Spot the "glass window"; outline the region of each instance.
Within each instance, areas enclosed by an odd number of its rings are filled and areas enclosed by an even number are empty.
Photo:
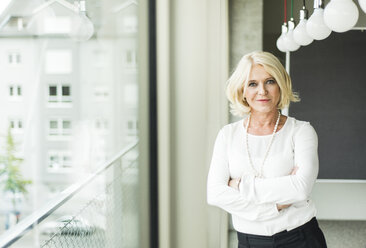
[[[59,168],[59,158],[57,154],[51,154],[53,155],[49,155],[49,167],[52,168],[57,168],[55,169]]]
[[[49,86],[49,96],[57,96],[57,86]]]
[[[71,86],[69,85],[62,84],[58,84],[56,85],[50,85],[49,88],[49,102],[56,103],[54,102],[63,103],[71,103]]]
[[[12,65],[20,64],[21,62],[21,57],[20,53],[16,52],[10,52],[8,55],[8,63]]]
[[[63,129],[70,129],[71,127],[71,121],[63,121]]]
[[[51,120],[50,123],[50,128],[53,129],[58,129],[58,121],[56,120]]]
[[[9,96],[13,98],[13,99],[16,98],[20,97],[22,94],[22,89],[20,85],[10,85],[9,88]]]
[[[23,134],[18,133],[14,136],[17,143],[16,151],[24,151],[24,160],[18,165],[23,179],[33,181],[25,187],[29,194],[21,194],[20,217],[25,218],[54,197],[59,197],[56,191],[62,191],[74,184],[80,183],[88,175],[95,173],[100,167],[101,163],[115,156],[131,144],[132,139],[128,132],[127,120],[135,121],[138,114],[138,105],[125,103],[125,95],[129,97],[128,102],[137,102],[139,83],[147,83],[137,79],[141,76],[136,64],[138,47],[145,39],[139,41],[140,33],[137,20],[140,6],[145,6],[135,1],[86,0],[87,17],[92,20],[85,29],[94,24],[94,34],[88,41],[77,41],[75,34],[68,33],[71,20],[74,30],[81,19],[67,7],[74,6],[72,0],[60,1],[31,1],[21,12],[16,6],[4,10],[3,16],[20,16],[24,28],[18,30],[18,25],[13,25],[11,30],[5,22],[0,30],[0,47],[3,52],[2,60],[9,69],[4,69],[1,74],[5,98],[0,106],[0,123],[5,123],[4,127],[0,128],[0,134],[5,134],[10,125],[14,134],[19,130],[23,130]],[[80,204],[79,199],[98,203],[96,221],[86,219],[96,225],[96,234],[107,239],[109,231],[117,235],[111,235],[124,243],[126,247],[139,247],[139,215],[137,202],[140,197],[137,185],[139,173],[139,162],[136,158],[134,163],[122,164],[127,167],[126,173],[118,174],[124,156],[88,186],[89,195],[79,192],[53,215],[46,218],[43,223],[50,222],[58,218],[57,214],[75,215],[74,209],[81,209],[85,206]],[[21,238],[18,246],[31,247],[39,246],[34,240],[43,242],[46,236],[37,231]],[[65,239],[62,245],[78,247],[81,236],[68,235],[56,236],[54,240],[60,238]],[[5,198],[0,193],[0,213],[13,210],[4,206]],[[101,246],[119,245],[103,238]],[[126,84],[135,84],[134,89],[125,92]],[[94,199],[94,195],[107,196],[107,200]],[[20,114],[31,118],[30,122],[19,118]],[[137,146],[128,152],[128,154],[138,153]],[[117,224],[120,228],[108,227],[109,223]],[[18,96],[22,96],[22,101],[13,103]],[[0,147],[4,147],[4,140],[0,142]],[[109,186],[112,181],[117,184]],[[108,187],[114,189],[107,192]],[[5,230],[1,227],[0,234]],[[64,5],[59,2],[68,3]]]
[[[70,96],[70,86],[62,86],[62,96]]]
[[[14,118],[9,121],[9,125],[13,132],[16,133],[22,133],[23,131],[23,125],[22,120],[18,118]]]

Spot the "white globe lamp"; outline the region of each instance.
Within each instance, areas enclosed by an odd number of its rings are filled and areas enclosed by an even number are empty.
[[[298,50],[300,47],[300,45],[295,42],[294,37],[294,30],[295,24],[293,20],[293,18],[292,17],[290,21],[288,21],[288,29],[287,34],[283,37],[284,44],[288,51],[292,52]]]
[[[316,40],[322,40],[328,37],[331,33],[331,29],[325,24],[323,16],[324,12],[323,8],[317,7],[319,8],[315,8],[313,13],[307,22],[306,27],[307,32],[309,36]]]
[[[295,42],[302,46],[304,46],[308,45],[313,42],[314,39],[308,35],[307,30],[306,31],[307,17],[308,13],[304,6],[302,10],[300,10],[300,19],[299,23],[296,27],[293,32]]]
[[[365,12],[366,14],[366,0],[358,0],[360,6],[364,13]]]
[[[85,0],[80,0],[79,2],[75,1],[75,5],[77,6],[78,10],[78,14],[75,14],[72,19],[69,35],[71,39],[77,42],[84,42],[88,40],[93,36],[94,32],[94,26],[90,19],[86,16],[86,11]]]
[[[359,16],[359,12],[357,7],[355,3],[351,0],[331,0],[324,10],[324,21],[327,26],[333,31],[338,32],[345,32],[353,28],[357,22]]]
[[[284,36],[285,36],[287,32],[287,27],[285,22],[282,26],[281,30],[281,34],[279,38],[277,39],[276,44],[277,48],[282,52],[286,52],[288,51],[284,43]]]

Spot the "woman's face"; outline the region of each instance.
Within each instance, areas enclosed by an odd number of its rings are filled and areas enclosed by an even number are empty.
[[[280,89],[277,83],[274,78],[270,74],[266,72],[263,66],[258,64],[253,64],[252,68],[249,76],[248,85],[244,96],[251,109],[251,112],[269,113],[277,109],[278,104],[280,99]]]

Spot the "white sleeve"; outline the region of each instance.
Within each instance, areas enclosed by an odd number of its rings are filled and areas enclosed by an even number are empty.
[[[232,214],[247,220],[265,220],[275,217],[280,214],[275,203],[258,204],[248,201],[241,195],[239,191],[228,186],[228,182],[230,178],[229,168],[226,149],[227,149],[225,138],[222,129],[218,135],[215,144],[211,163],[208,176],[207,187],[207,198],[208,204],[217,206]]]
[[[294,135],[294,156],[295,166],[299,166],[296,175],[291,175],[274,178],[255,178],[254,176],[246,175],[243,176],[241,181],[240,188],[241,195],[246,199],[260,204],[266,203],[289,204],[301,201],[307,200],[310,194],[317,177],[319,168],[318,154],[317,150],[318,146],[318,140],[317,135],[313,127],[308,122],[301,127],[297,134]]]

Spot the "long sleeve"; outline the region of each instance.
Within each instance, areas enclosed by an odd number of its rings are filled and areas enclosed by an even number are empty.
[[[207,187],[207,198],[208,204],[217,206],[234,215],[247,220],[263,220],[270,219],[279,215],[276,204],[273,203],[257,204],[247,200],[241,195],[239,191],[228,186],[228,182],[230,179],[229,166],[226,149],[227,149],[226,141],[223,130],[221,130],[218,135],[215,144],[211,163],[208,176]]]
[[[316,133],[313,127],[308,122],[302,126],[300,128],[293,138],[295,165],[299,167],[296,175],[292,175],[272,178],[256,178],[250,175],[243,175],[240,186],[240,193],[246,200],[255,202],[258,204],[271,203],[286,204],[290,204],[308,199],[318,174],[319,166],[318,155],[317,151],[318,145],[318,141]]]

